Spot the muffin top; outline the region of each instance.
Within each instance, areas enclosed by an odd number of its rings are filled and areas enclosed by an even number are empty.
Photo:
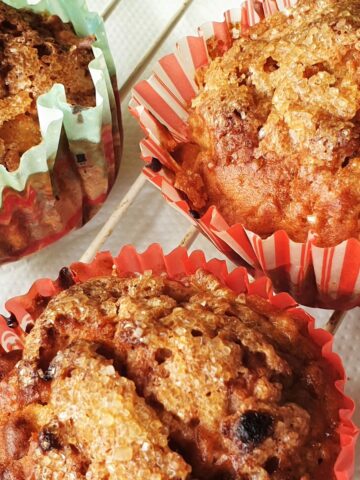
[[[21,361],[18,354],[3,355],[0,365],[0,478],[30,479],[163,480],[226,480],[280,479],[285,480],[334,479],[334,464],[339,453],[338,416],[340,396],[334,385],[337,376],[322,357],[320,349],[309,337],[306,323],[294,320],[259,297],[234,294],[211,275],[200,271],[180,282],[152,274],[131,278],[103,277],[72,286],[53,299],[38,319],[26,342]]]
[[[310,230],[317,235],[317,246],[331,246],[351,237],[359,238],[360,190],[360,162],[359,158],[360,134],[360,3],[355,0],[300,0],[296,7],[273,15],[252,28],[222,56],[222,45],[210,40],[209,48],[213,58],[208,68],[198,73],[199,93],[192,103],[189,122],[192,141],[188,145],[172,146],[180,167],[176,173],[176,186],[186,194],[193,208],[203,214],[210,205],[215,205],[229,224],[242,223],[250,230],[265,237],[283,228],[294,241],[305,242]]]
[[[95,105],[95,90],[88,66],[94,57],[91,48],[93,38],[80,38],[76,36],[71,25],[63,23],[59,17],[42,15],[24,10],[18,10],[7,5],[0,1],[0,163],[10,171],[18,169],[22,154],[42,141],[36,107],[37,98],[50,90],[56,82],[65,85],[67,100],[71,105],[87,107]]]

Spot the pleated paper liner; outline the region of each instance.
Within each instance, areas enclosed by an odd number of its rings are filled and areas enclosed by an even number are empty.
[[[103,22],[99,15],[88,11],[83,0],[59,0],[35,2],[31,0],[8,0],[4,2],[15,8],[24,8],[38,12],[47,12],[58,15],[65,22],[71,22],[78,36],[95,36],[96,40],[93,45],[94,60],[89,64],[89,69],[96,91],[96,106],[91,108],[81,108],[67,104],[64,86],[57,84],[47,93],[39,97],[37,103],[42,142],[25,153],[22,157],[18,170],[10,173],[0,164],[0,263],[16,259],[35,251],[55,241],[71,230],[84,224],[96,213],[106,198],[116,178],[121,156],[121,118],[117,90],[116,71],[109,49]]]
[[[145,168],[144,172],[150,181],[160,189],[168,202],[194,222],[189,205],[175,188],[171,177],[166,174],[166,169],[176,162],[170,153],[162,146],[161,137],[164,126],[177,142],[188,142],[187,107],[199,90],[194,80],[197,69],[209,64],[211,56],[225,52],[232,45],[233,41],[264,17],[289,7],[296,2],[288,0],[270,0],[256,1],[248,0],[239,8],[225,13],[225,21],[208,23],[199,28],[199,37],[188,37],[178,41],[176,52],[163,58],[155,65],[153,76],[135,86],[130,104],[130,110],[137,119],[146,133],[146,137],[141,143],[142,157],[148,165],[154,157],[158,159],[164,168],[156,169]],[[204,234],[208,236],[221,251],[238,264],[243,264],[257,273],[269,276],[277,290],[290,292],[298,302],[307,306],[337,309],[350,309],[360,304],[360,242],[356,239],[350,239],[332,248],[320,248],[315,245],[315,236],[310,233],[306,243],[297,243],[291,240],[284,231],[278,231],[269,237],[264,239],[250,231],[240,224],[228,225],[217,209],[213,206],[196,222]]]
[[[22,349],[25,333],[41,314],[50,300],[61,291],[76,283],[80,283],[99,276],[115,275],[121,277],[152,271],[156,274],[166,273],[170,278],[179,280],[194,273],[199,269],[203,269],[213,274],[225,285],[238,294],[257,295],[267,300],[269,304],[307,326],[309,336],[321,349],[323,357],[338,379],[336,386],[342,397],[342,404],[339,413],[340,424],[338,429],[340,437],[341,450],[335,466],[335,476],[337,480],[351,480],[354,468],[354,449],[358,431],[351,420],[354,409],[354,402],[344,395],[345,374],[341,359],[332,350],[333,336],[324,330],[316,329],[314,319],[300,308],[287,293],[274,294],[270,280],[263,277],[250,284],[247,270],[240,266],[229,273],[225,262],[215,259],[206,262],[204,252],[196,251],[190,254],[183,248],[179,247],[166,256],[158,244],[153,244],[141,255],[131,246],[124,247],[115,259],[107,252],[98,254],[91,264],[75,263],[68,268],[62,269],[57,280],[43,279],[36,281],[27,294],[9,300],[5,305],[11,316],[6,320],[0,316],[0,342],[5,351]]]

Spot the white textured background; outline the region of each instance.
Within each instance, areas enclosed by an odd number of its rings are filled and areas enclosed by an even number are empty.
[[[87,226],[32,257],[0,267],[0,312],[6,299],[10,297],[27,291],[35,279],[46,276],[55,278],[60,268],[80,258],[92,239],[124,195],[140,171],[142,163],[139,159],[138,143],[142,135],[137,125],[127,111],[129,97],[127,88],[123,100],[123,117],[125,132],[124,156],[118,180],[111,195],[104,208]],[[112,12],[106,23],[111,46],[117,67],[120,87],[124,85],[145,53],[157,44],[169,22],[183,4],[183,0],[122,0]],[[123,244],[133,244],[141,251],[151,243],[160,241],[166,252],[178,245],[189,225],[185,219],[165,204],[157,190],[147,184],[104,247],[116,255]],[[238,6],[239,0],[194,0],[168,35],[163,38],[160,47],[155,49],[148,63],[133,80],[147,77],[155,60],[170,52],[178,39],[186,35],[194,34],[198,25],[210,20],[220,20],[224,10]],[[356,424],[360,424],[360,308],[349,313],[336,337],[335,349],[342,356],[348,375],[347,392],[359,403],[355,418]],[[201,238],[195,242],[194,248],[203,248],[209,257],[220,256],[206,239]],[[111,0],[88,0],[90,7],[102,13],[109,5]],[[330,313],[318,310],[311,310],[320,325],[328,318]],[[358,447],[355,480],[360,480],[360,451]]]

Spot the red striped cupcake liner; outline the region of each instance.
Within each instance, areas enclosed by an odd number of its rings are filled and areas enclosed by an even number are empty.
[[[0,344],[5,351],[22,349],[24,339],[29,328],[41,314],[50,300],[59,293],[75,283],[83,282],[96,277],[111,275],[122,277],[151,271],[156,274],[166,273],[170,278],[179,280],[194,273],[199,269],[203,269],[213,274],[225,285],[238,294],[257,295],[267,300],[269,304],[285,312],[293,318],[307,326],[309,336],[321,349],[323,357],[338,379],[335,384],[342,397],[342,403],[339,413],[339,429],[341,450],[335,465],[334,473],[337,480],[352,480],[355,460],[355,445],[358,432],[351,419],[354,411],[354,402],[344,394],[346,377],[340,357],[332,351],[333,336],[324,330],[315,328],[315,320],[298,306],[292,297],[286,293],[275,294],[270,280],[263,277],[251,283],[246,269],[240,266],[229,273],[225,261],[214,259],[207,261],[202,251],[196,251],[190,254],[185,248],[179,247],[166,256],[159,244],[153,244],[142,254],[138,253],[133,246],[125,246],[117,257],[113,258],[109,252],[99,253],[91,264],[75,263],[68,268],[62,269],[57,280],[43,279],[36,281],[27,294],[9,300],[5,306],[11,316],[7,319],[0,316]]]
[[[196,71],[210,62],[209,49],[214,42],[208,42],[215,37],[218,52],[224,52],[231,47],[233,41],[264,17],[292,6],[297,0],[247,0],[240,8],[225,12],[225,21],[208,23],[199,28],[199,35],[195,37],[187,37],[179,41],[175,52],[162,58],[155,66],[151,77],[135,86],[130,104],[130,110],[137,119],[147,135],[140,143],[142,157],[147,164],[154,158],[158,159],[165,168],[155,172],[148,168],[144,168],[144,173],[151,182],[160,189],[168,203],[185,215],[207,235],[220,250],[236,263],[245,265],[256,273],[268,275],[278,291],[287,291],[300,303],[308,306],[335,309],[350,309],[360,305],[360,240],[350,239],[333,247],[325,248],[317,247],[315,235],[310,232],[306,243],[298,243],[291,240],[285,231],[277,231],[266,239],[246,229],[242,224],[229,225],[215,207],[211,207],[199,220],[192,219],[190,207],[180,192],[175,189],[171,177],[166,174],[166,167],[171,168],[175,160],[160,142],[164,126],[178,143],[189,141],[187,106],[197,94],[198,88],[195,82]]]

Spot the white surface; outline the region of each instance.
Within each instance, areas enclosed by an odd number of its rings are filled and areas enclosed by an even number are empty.
[[[27,291],[35,279],[46,276],[55,278],[60,268],[79,258],[139,173],[142,163],[139,159],[138,143],[143,134],[127,111],[128,98],[123,98],[123,116],[125,131],[124,157],[118,181],[106,205],[96,217],[80,231],[74,232],[56,244],[31,257],[0,268],[0,306],[10,297]],[[123,84],[136,66],[138,61],[149,47],[154,45],[171,18],[182,4],[182,0],[122,0],[107,22],[108,33],[119,74],[119,83]],[[116,254],[123,244],[133,244],[141,251],[153,242],[160,242],[167,252],[178,245],[189,226],[187,220],[165,204],[158,192],[148,184],[127,213],[104,248]],[[186,35],[194,34],[197,27],[206,21],[221,19],[221,14],[225,9],[239,6],[239,0],[194,0],[174,29],[154,54],[154,60],[171,51],[177,40]],[[360,403],[360,308],[349,313],[336,337],[335,348],[343,358],[349,380],[347,386],[347,392]],[[201,238],[195,243],[195,247],[204,249],[209,257],[220,256],[206,239]],[[101,12],[110,4],[110,0],[88,0],[91,7]],[[330,312],[312,311],[320,326],[328,317]],[[360,480],[360,449],[358,449],[356,473],[354,479]],[[140,72],[140,78],[146,78],[151,70],[152,59],[149,65]],[[358,408],[355,418],[356,423],[360,425],[360,414]]]

